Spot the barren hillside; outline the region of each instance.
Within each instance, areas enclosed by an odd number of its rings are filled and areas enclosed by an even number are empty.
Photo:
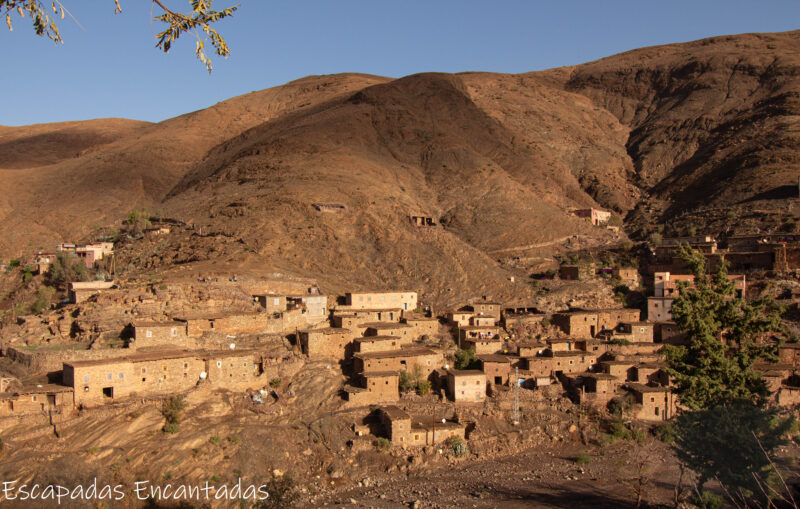
[[[331,291],[356,286],[414,286],[439,302],[448,302],[467,294],[493,293],[524,298],[529,286],[509,281],[526,273],[510,270],[509,260],[528,268],[545,267],[553,253],[619,242],[625,238],[575,219],[570,209],[601,205],[626,218],[626,231],[638,236],[665,222],[674,231],[760,226],[764,224],[742,219],[764,209],[790,215],[798,172],[797,133],[799,31],[776,34],[747,34],[636,50],[578,66],[518,75],[481,73],[412,75],[398,80],[362,75],[311,76],[279,87],[234,98],[207,109],[155,124],[112,120],[0,129],[0,144],[10,149],[0,157],[0,181],[6,192],[0,204],[0,248],[6,256],[88,234],[95,227],[115,222],[134,206],[145,205],[198,227],[206,234],[181,237],[181,250],[197,249],[197,257],[178,260],[165,251],[150,257],[148,267],[199,262],[318,277]],[[406,218],[413,213],[431,217],[441,226],[423,230],[412,227]],[[208,246],[209,233],[230,239],[223,250]],[[343,204],[339,212],[318,211],[312,203]]]

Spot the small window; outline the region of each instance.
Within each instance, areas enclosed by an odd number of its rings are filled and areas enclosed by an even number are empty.
[[[172,328],[171,330],[171,334],[172,336],[176,336],[177,334],[177,330],[176,328]]]
[[[184,363],[184,369],[188,369],[188,363]]]
[[[120,379],[124,379],[124,373],[119,373],[119,377]]]
[[[89,375],[85,375],[84,378],[84,382],[86,382],[84,383],[89,382]]]
[[[89,392],[89,388],[88,386],[84,386],[84,389],[83,387],[84,392]]]
[[[113,376],[112,373],[108,373],[107,376],[107,380],[112,380]]]
[[[164,366],[163,364],[162,368],[165,372],[167,370],[167,366],[165,364]]]
[[[146,383],[146,379],[144,376],[142,379],[143,384],[145,381]]]
[[[147,338],[151,338],[152,336],[152,331],[148,329],[148,331],[147,329],[145,335]]]
[[[217,361],[216,364],[217,368],[221,368],[222,367],[222,363],[221,361]]]

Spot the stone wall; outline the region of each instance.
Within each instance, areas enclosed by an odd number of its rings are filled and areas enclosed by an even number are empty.
[[[16,347],[8,347],[5,352],[5,356],[27,368],[33,373],[42,373],[62,370],[63,362],[109,359],[126,356],[132,352],[127,349],[96,349],[74,350],[70,349],[58,350],[26,350]]]

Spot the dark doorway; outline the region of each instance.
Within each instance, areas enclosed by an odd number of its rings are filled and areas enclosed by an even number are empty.
[[[495,376],[494,379],[494,383],[497,385],[501,385],[502,383],[502,377],[500,376]]]
[[[113,387],[104,387],[103,390],[102,388],[103,396],[109,398],[113,398]]]

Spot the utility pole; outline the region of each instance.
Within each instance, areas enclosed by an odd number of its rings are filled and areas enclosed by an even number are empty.
[[[513,421],[514,426],[519,424],[519,368],[515,367],[514,393]]]

